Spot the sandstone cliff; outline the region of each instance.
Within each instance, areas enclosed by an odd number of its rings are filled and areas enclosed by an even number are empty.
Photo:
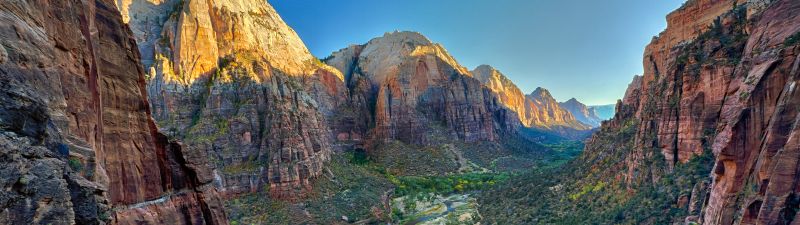
[[[0,183],[5,189],[0,195],[0,224],[227,224],[220,200],[213,185],[210,171],[206,166],[204,153],[183,148],[159,132],[150,116],[144,74],[131,32],[123,23],[119,13],[111,0],[85,1],[0,1],[0,161],[4,165],[0,172]]]
[[[569,101],[558,103],[562,108],[568,111],[574,116],[576,120],[587,125],[594,127],[598,127],[602,121],[598,116],[595,111],[584,104],[580,102],[574,98],[567,100]]]
[[[686,220],[714,224],[784,224],[795,223],[798,158],[798,126],[797,103],[800,97],[795,89],[800,65],[800,48],[797,40],[800,34],[800,2],[791,0],[761,1],[699,0],[687,2],[682,8],[668,15],[668,28],[647,47],[644,56],[645,75],[634,80],[618,108],[624,112],[605,125],[613,131],[625,126],[623,121],[635,121],[637,125],[631,153],[624,156],[625,182],[633,188],[645,182],[655,182],[675,168],[706,152],[713,153],[714,163],[710,180],[692,184],[695,190],[683,197],[688,201],[700,203],[688,209],[692,215]],[[663,167],[648,160],[663,161]]]
[[[273,197],[286,198],[297,198],[307,194],[312,179],[321,174],[325,162],[329,158],[332,136],[325,115],[331,115],[347,100],[342,74],[337,70],[322,63],[311,55],[295,32],[285,24],[272,7],[264,0],[199,0],[177,1],[128,0],[119,2],[118,6],[133,28],[146,59],[150,61],[148,87],[155,118],[165,132],[184,141],[188,148],[207,152],[214,169],[215,184],[227,195],[268,189]]]
[[[502,104],[516,113],[519,119],[524,126],[548,130],[570,129],[579,130],[588,130],[590,127],[577,121],[575,117],[567,110],[562,107],[549,93],[546,89],[540,88],[530,95],[524,95],[514,83],[499,71],[488,65],[481,65],[471,72],[475,78],[479,80],[497,95]]]
[[[399,140],[407,143],[428,144],[427,137],[433,126],[440,124],[446,127],[446,131],[450,137],[468,142],[497,140],[499,133],[513,131],[519,123],[514,112],[507,109],[499,102],[493,92],[472,76],[468,70],[459,64],[441,45],[433,43],[421,34],[413,32],[393,32],[374,39],[363,45],[354,45],[334,53],[324,61],[343,72],[352,97],[374,113],[369,117],[374,119],[374,134],[377,140]]]
[[[614,118],[605,122],[587,143],[581,156],[555,175],[537,174],[513,183],[519,186],[499,190],[492,196],[486,197],[485,211],[490,213],[520,215],[517,221],[530,223],[673,224],[798,224],[800,149],[798,144],[800,116],[798,112],[800,95],[796,89],[800,72],[800,0],[776,0],[772,1],[692,0],[668,16],[668,27],[646,47],[643,62],[645,74],[634,78],[623,99],[618,102]],[[529,195],[542,196],[535,204],[525,203]],[[513,200],[492,202],[498,196],[505,196]],[[522,205],[522,211],[502,205]]]

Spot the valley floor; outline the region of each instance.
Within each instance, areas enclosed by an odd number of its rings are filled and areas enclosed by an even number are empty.
[[[369,153],[352,151],[339,152],[334,154],[325,175],[317,180],[310,197],[300,202],[291,203],[269,199],[267,192],[242,195],[226,201],[226,207],[231,224],[379,224],[389,222],[393,224],[471,224],[487,220],[481,211],[479,198],[489,191],[532,171],[551,170],[563,165],[582,151],[583,143],[575,141],[562,141],[548,145],[537,144],[520,138],[503,140],[500,144],[488,142],[470,143],[446,142],[433,147],[421,147],[392,142],[377,146],[375,151]]]

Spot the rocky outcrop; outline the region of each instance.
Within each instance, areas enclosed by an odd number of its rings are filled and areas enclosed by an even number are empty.
[[[527,108],[531,109],[533,115],[532,118],[533,120],[532,124],[542,124],[542,126],[550,128],[555,127],[565,127],[580,130],[586,130],[590,127],[578,121],[575,118],[569,111],[561,107],[557,101],[553,97],[548,90],[540,87],[539,87],[526,96],[528,102],[527,104]]]
[[[636,78],[627,91],[622,103],[638,105],[637,116],[644,121],[637,135],[637,148],[654,147],[664,155],[669,165],[689,160],[693,156],[702,153],[707,138],[714,133],[723,101],[729,100],[727,90],[747,37],[744,28],[747,18],[742,10],[746,6],[737,6],[738,11],[732,11],[733,1],[721,1],[691,1],[686,3],[684,7],[668,16],[669,27],[646,48],[644,63],[645,74],[640,78]],[[656,141],[649,141],[654,136]]]
[[[796,224],[797,202],[797,153],[800,149],[796,142],[798,122],[797,103],[800,99],[795,88],[800,66],[800,47],[797,40],[800,35],[800,2],[791,0],[762,1],[698,0],[687,2],[685,6],[668,16],[669,27],[646,48],[644,61],[645,73],[641,78],[636,78],[617,108],[634,110],[623,113],[604,125],[612,128],[621,127],[621,121],[637,121],[638,126],[634,140],[633,152],[625,156],[627,171],[624,178],[632,188],[643,182],[657,180],[675,166],[705,152],[713,153],[715,161],[706,193],[691,197],[708,198],[702,210],[691,210],[694,216],[687,219],[705,224]],[[641,163],[650,158],[664,160],[664,167]]]
[[[551,96],[547,90],[540,88],[530,95],[524,95],[514,83],[499,71],[488,65],[481,65],[471,72],[475,78],[479,80],[497,95],[502,104],[516,113],[523,126],[553,131],[563,129],[586,130],[590,129],[590,127],[580,122],[568,111],[561,107],[555,99]]]
[[[576,120],[587,125],[594,127],[598,127],[602,121],[595,112],[595,111],[591,109],[584,104],[580,102],[574,98],[572,98],[567,101],[559,103],[560,107],[570,112],[574,116]]]
[[[160,133],[150,116],[144,74],[131,32],[123,23],[119,13],[110,0],[92,1],[5,1],[0,4],[0,161],[4,165],[0,172],[0,183],[5,188],[0,197],[0,224],[227,224],[216,189],[210,184],[213,176],[205,165],[203,152],[195,152],[185,148]]]
[[[265,1],[256,0],[168,1],[130,0],[118,4],[134,29],[142,52],[153,52],[149,69],[148,90],[152,93],[151,104],[155,118],[165,132],[183,141],[188,149],[206,151],[214,168],[215,183],[226,195],[268,189],[273,197],[288,199],[303,197],[311,189],[311,180],[322,173],[324,164],[330,157],[332,136],[326,116],[332,116],[347,100],[342,74],[337,70],[322,63],[311,55],[295,32],[285,24],[272,7]]]
[[[339,51],[326,58],[325,62],[343,71],[353,100],[367,106],[374,114],[367,118],[374,118],[375,127],[373,132],[377,140],[399,140],[407,143],[428,144],[427,136],[439,123],[443,126],[450,137],[470,142],[485,140],[490,141],[497,140],[499,133],[512,131],[519,122],[514,114],[499,103],[493,92],[472,76],[468,70],[459,64],[441,45],[433,43],[421,34],[413,32],[393,32],[372,40],[364,45],[355,45]]]
[[[488,65],[482,65],[475,68],[472,72],[473,76],[480,81],[497,95],[501,103],[506,107],[517,113],[517,116],[524,126],[532,126],[531,122],[533,121],[530,117],[535,116],[528,112],[530,112],[526,104],[528,101],[523,93],[514,83],[498,70]]]

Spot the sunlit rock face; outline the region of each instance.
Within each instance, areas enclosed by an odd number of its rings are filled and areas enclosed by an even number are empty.
[[[325,62],[343,71],[353,101],[361,101],[373,112],[369,119],[374,119],[375,127],[372,132],[377,140],[398,140],[409,143],[428,144],[427,135],[434,130],[432,126],[443,125],[450,136],[457,139],[471,142],[484,140],[489,141],[497,140],[500,133],[513,131],[519,123],[514,112],[507,109],[499,102],[493,92],[472,76],[468,70],[459,64],[441,45],[433,43],[421,34],[414,32],[392,32],[370,41],[366,44],[350,46],[332,54]]]
[[[286,25],[272,7],[264,0],[163,1],[133,0],[118,3],[141,44],[141,52],[153,52],[149,68],[148,89],[151,93],[151,105],[154,115],[162,130],[172,137],[182,140],[188,148],[207,152],[214,167],[215,183],[226,195],[268,189],[273,197],[288,199],[303,197],[311,189],[311,181],[322,172],[323,165],[329,158],[333,137],[325,116],[333,115],[340,106],[348,102],[341,72],[322,63],[310,53],[294,31]]]
[[[791,0],[759,1],[699,0],[687,2],[685,6],[668,16],[669,27],[647,47],[644,56],[644,75],[636,78],[617,108],[623,112],[603,127],[623,127],[619,122],[632,119],[638,122],[634,151],[625,157],[627,171],[623,178],[631,184],[648,182],[671,170],[677,163],[683,163],[704,152],[714,153],[715,164],[709,178],[710,188],[691,198],[708,198],[706,202],[690,220],[707,224],[796,224],[798,179],[799,126],[798,107],[800,95],[796,89],[800,67],[800,47],[795,39],[800,36],[800,2]],[[665,163],[664,168],[643,164],[645,158],[662,158]]]
[[[226,218],[211,178],[211,172],[206,166],[204,153],[184,148],[158,131],[149,111],[144,72],[131,32],[124,24],[113,2],[109,0],[85,1],[0,1],[0,163],[0,185],[6,188],[0,194],[0,224],[226,224]]]
[[[527,100],[526,107],[530,109],[532,116],[529,118],[532,120],[531,124],[541,124],[541,126],[548,128],[564,127],[571,128],[578,130],[589,130],[589,126],[580,122],[567,110],[561,107],[558,102],[550,93],[547,89],[539,87],[526,96]]]
[[[524,95],[514,83],[499,71],[492,67],[487,65],[481,65],[471,72],[475,78],[479,80],[497,95],[502,104],[516,113],[523,125],[527,127],[533,127],[548,130],[560,127],[578,130],[588,130],[590,127],[576,120],[575,116],[567,110],[562,107],[558,103],[549,93],[546,89],[540,88],[530,95]]]

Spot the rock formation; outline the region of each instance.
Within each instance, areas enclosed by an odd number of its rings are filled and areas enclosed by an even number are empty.
[[[703,208],[687,220],[707,224],[796,224],[798,179],[799,126],[798,107],[800,95],[796,88],[800,71],[800,2],[792,0],[759,1],[707,0],[693,0],[668,16],[668,28],[652,41],[644,53],[644,75],[634,80],[625,97],[618,105],[618,115],[604,126],[610,130],[602,132],[616,132],[623,127],[622,121],[636,121],[639,125],[633,142],[635,146],[630,154],[626,155],[624,178],[633,188],[638,183],[655,180],[675,166],[705,152],[713,152],[715,161],[707,194],[692,195],[688,198],[708,198]],[[663,167],[644,163],[645,158],[662,158],[665,163]]]
[[[86,1],[66,0],[62,1],[0,1],[0,161],[4,165],[0,172],[0,183],[5,189],[0,195],[0,224],[228,224],[220,200],[213,185],[211,172],[206,166],[204,153],[184,148],[158,131],[149,111],[144,72],[131,32],[124,24],[113,2],[109,0]]]
[[[344,72],[344,76],[353,100],[365,105],[372,111],[375,125],[374,133],[376,140],[398,140],[409,143],[427,144],[428,133],[437,130],[436,126],[443,126],[450,137],[470,142],[483,140],[488,141],[497,140],[499,133],[513,131],[520,124],[513,112],[509,110],[499,103],[492,91],[473,78],[470,72],[458,63],[441,45],[433,43],[421,34],[413,32],[393,32],[374,39],[363,45],[354,45],[334,53],[324,61]]]
[[[563,109],[547,89],[539,87],[525,97],[529,100],[527,107],[532,109],[534,116],[532,117],[534,120],[533,124],[542,124],[546,127],[555,127],[559,126],[584,130],[588,129],[588,126],[577,121],[571,113],[565,109]]]
[[[341,73],[313,57],[294,31],[286,25],[272,7],[264,0],[223,0],[203,1],[199,0],[177,1],[128,0],[119,2],[118,6],[134,28],[147,62],[151,62],[148,84],[154,116],[165,132],[184,141],[189,149],[206,151],[214,168],[215,183],[226,195],[268,189],[273,197],[288,199],[302,197],[310,188],[310,180],[319,175],[330,154],[332,137],[325,115],[332,115],[342,102],[346,102],[345,89]]]
[[[546,89],[540,88],[530,95],[524,95],[514,83],[499,71],[492,67],[487,65],[481,65],[472,71],[473,76],[482,82],[499,97],[500,102],[506,107],[517,113],[517,116],[524,126],[548,130],[556,130],[565,128],[579,130],[588,130],[590,127],[577,121],[575,117],[568,111],[561,107]]]
[[[602,121],[595,112],[595,111],[591,109],[584,104],[580,102],[574,98],[572,98],[567,101],[559,104],[562,108],[570,112],[575,118],[578,121],[593,127],[598,127]]]

